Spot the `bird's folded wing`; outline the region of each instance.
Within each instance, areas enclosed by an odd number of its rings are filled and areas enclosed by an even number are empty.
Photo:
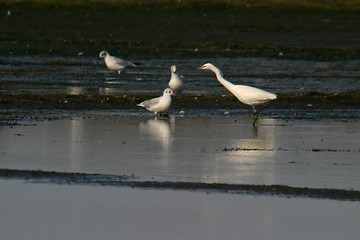
[[[161,98],[162,97],[156,97],[158,98],[149,99],[151,100],[144,101],[139,104],[140,105],[146,108],[152,107],[153,106],[159,103]]]
[[[254,87],[242,85],[236,85],[235,87],[235,91],[232,92],[240,101],[246,104],[252,105],[261,104],[271,100],[275,100],[277,98],[276,95],[266,91]]]
[[[134,67],[135,65],[135,64],[124,60],[119,58],[116,58],[115,61],[117,64],[124,66],[130,67]]]

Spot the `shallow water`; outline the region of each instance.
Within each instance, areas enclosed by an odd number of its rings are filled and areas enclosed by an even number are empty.
[[[228,117],[220,116],[226,111],[206,110],[191,115],[155,121],[141,110],[133,110],[123,113],[100,112],[93,114],[64,112],[56,116],[44,117],[38,112],[30,113],[28,117],[12,117],[21,125],[0,127],[0,168],[136,175],[140,180],[214,182],[257,184],[285,184],[293,186],[327,187],[359,190],[359,111],[353,110],[338,111],[308,110],[294,113],[277,109],[275,113],[263,112],[266,117],[255,130],[251,125],[247,111],[229,111]],[[47,56],[0,56],[0,93],[38,93],[97,94],[118,95],[132,93],[160,93],[168,85],[170,65],[177,64],[179,74],[184,75],[187,86],[184,94],[229,94],[211,73],[195,69],[208,61],[220,67],[227,79],[238,84],[247,84],[280,93],[300,93],[312,91],[331,92],[359,91],[359,61],[312,61],[275,58],[209,58],[150,59],[138,49],[131,50],[138,58],[128,60],[140,63],[138,67],[120,76],[107,70],[103,62],[96,62],[97,56],[82,56],[82,51],[87,54],[105,43],[113,49],[123,48],[118,41],[128,43],[146,40],[143,35],[160,44],[164,41],[184,42],[198,34],[196,42],[227,41],[254,44],[273,44],[278,46],[354,48],[358,46],[356,24],[359,15],[334,11],[299,18],[296,12],[275,15],[270,11],[261,11],[255,15],[239,13],[248,24],[237,27],[221,14],[213,19],[209,32],[200,30],[189,19],[201,20],[207,28],[210,19],[204,15],[200,18],[197,10],[192,18],[172,18],[165,26],[154,24],[153,12],[147,11],[147,19],[141,11],[137,22],[127,22],[128,28],[117,18],[125,18],[134,12],[105,11],[100,7],[91,12],[63,9],[12,12],[13,16],[4,20],[4,52],[49,52]],[[1,239],[204,239],[281,239],[359,239],[358,223],[360,214],[357,202],[347,202],[300,198],[290,198],[165,190],[156,190],[26,183],[14,180],[0,180],[0,212],[3,219],[0,225]],[[67,49],[66,54],[76,54],[72,57],[61,57],[51,54],[52,49]],[[88,45],[59,43],[58,38],[75,40],[79,38]],[[186,53],[199,49],[180,49]],[[98,39],[100,43],[94,44],[91,39]],[[284,25],[283,19],[291,20]]]
[[[10,240],[27,239],[31,240],[48,239],[60,240],[67,239],[85,239],[92,240],[105,238],[110,240],[115,239],[139,240],[148,239],[197,239],[201,240],[224,239],[240,239],[268,239],[272,240],[303,239],[313,240],[324,239],[330,240],[340,239],[355,240],[359,239],[358,224],[360,220],[360,210],[358,202],[347,202],[299,198],[283,198],[267,196],[239,195],[212,193],[179,191],[147,190],[124,188],[56,185],[52,184],[32,184],[15,181],[0,180],[1,201],[0,210],[3,219],[0,225],[1,239]]]
[[[266,58],[233,58],[193,59],[182,58],[178,59],[128,59],[141,65],[133,69],[129,69],[126,73],[119,75],[106,69],[104,62],[97,62],[97,56],[92,57],[78,56],[70,57],[36,56],[11,56],[5,57],[0,57],[0,93],[33,93],[102,94],[113,95],[129,93],[161,93],[170,79],[170,65],[177,65],[178,73],[183,76],[186,86],[184,93],[191,94],[227,94],[226,89],[218,82],[212,73],[196,69],[205,63],[212,62],[223,71],[225,78],[234,83],[249,85],[265,89],[272,92],[283,93],[302,93],[312,91],[328,92],[330,93],[356,91],[360,91],[360,82],[358,78],[360,74],[360,60],[346,61],[334,61],[328,62]]]
[[[79,114],[63,120],[26,122],[25,126],[2,127],[0,138],[0,168],[74,172],[136,175],[142,180],[211,182],[253,184],[281,184],[304,187],[321,187],[359,190],[359,175],[360,165],[359,158],[360,148],[358,144],[360,137],[359,122],[290,120],[286,121],[267,118],[261,119],[257,128],[252,127],[250,119],[248,115],[223,117],[215,116],[209,117],[177,116],[158,120],[148,117],[130,113],[124,116],[108,112],[99,114]]]

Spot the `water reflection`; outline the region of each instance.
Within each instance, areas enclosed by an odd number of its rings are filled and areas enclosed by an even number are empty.
[[[68,88],[67,89],[66,94],[74,95],[83,94],[87,91],[84,88],[80,87],[70,87]]]
[[[84,125],[84,121],[71,121],[70,124],[70,128],[69,126],[70,133],[68,137],[69,147],[70,148],[69,161],[70,161],[69,166],[71,171],[77,171],[77,170],[82,168],[83,163],[82,158],[83,160],[83,150],[81,147],[81,139],[84,139],[84,131],[85,126]]]
[[[276,128],[275,120],[271,119],[262,120],[262,124],[257,126],[252,127],[251,130],[246,130],[250,133],[241,135],[236,139],[229,141],[230,148],[226,151],[233,152],[232,156],[236,156],[239,158],[231,158],[231,161],[238,161],[243,162],[249,159],[252,161],[256,161],[258,157],[271,156],[275,153],[273,152],[275,146],[274,141],[275,134],[274,133],[275,126]]]
[[[122,91],[117,88],[100,87],[96,88],[92,88],[76,87],[68,87],[63,91],[67,94],[74,95],[83,94],[87,94],[106,95],[110,95],[114,96],[115,95],[119,95],[123,94],[123,91]],[[59,89],[58,88],[57,92],[61,92],[63,90]]]
[[[99,88],[98,90],[98,94],[101,95],[116,95],[121,93],[122,92],[118,90],[120,89],[114,88],[108,88],[102,87],[104,88]]]
[[[112,113],[104,114],[100,117],[93,115],[85,115],[72,120],[52,121],[44,121],[28,126],[5,127],[0,132],[0,168],[37,169],[63,171],[120,174],[132,174],[145,178],[158,177],[168,180],[242,183],[257,184],[284,184],[300,186],[318,186],[358,188],[359,176],[358,145],[359,135],[357,130],[359,126],[358,122],[345,123],[333,122],[294,122],[290,124],[271,119],[263,119],[256,128],[252,128],[248,116],[242,118],[218,117],[184,117],[160,119],[145,119],[141,117],[114,117]]]
[[[263,182],[267,182],[274,178],[274,174],[276,165],[272,164],[263,164],[266,162],[270,163],[274,158],[276,153],[275,148],[275,141],[276,133],[275,135],[276,124],[275,120],[269,119],[262,119],[260,124],[254,128],[244,124],[236,127],[241,129],[237,134],[230,136],[228,140],[224,142],[224,147],[221,154],[216,154],[216,164],[227,165],[231,166],[232,171],[227,173],[226,177],[240,180],[245,179],[250,175],[255,175],[257,180]],[[217,174],[221,181],[224,177],[223,170],[219,169]]]
[[[149,140],[150,141],[156,145],[154,146],[160,146],[160,150],[163,161],[164,160],[168,161],[170,151],[172,142],[172,137],[171,137],[175,130],[175,118],[173,117],[168,118],[170,119],[162,119],[158,118],[150,119],[145,122],[140,122],[140,134],[145,135],[150,135]]]

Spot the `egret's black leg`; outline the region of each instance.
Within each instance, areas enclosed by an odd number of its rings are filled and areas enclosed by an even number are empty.
[[[252,125],[255,126],[255,124],[257,121],[259,117],[258,118],[258,113],[262,110],[257,111],[255,107],[253,105],[252,107],[254,111],[253,115],[252,113],[252,118],[253,122]]]
[[[257,121],[259,117],[258,116],[258,115],[253,114],[252,117],[253,121],[252,125],[255,126],[255,124]]]
[[[258,113],[262,111],[264,108],[259,109],[261,110],[256,110],[256,109],[253,105],[252,107],[254,111],[254,115],[258,115]]]
[[[253,111],[254,109],[254,114],[256,114],[257,113],[256,109],[254,105],[252,105]]]

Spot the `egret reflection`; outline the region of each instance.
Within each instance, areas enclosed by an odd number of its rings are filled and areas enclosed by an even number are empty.
[[[246,163],[248,161],[255,162],[253,161],[263,160],[264,158],[271,157],[275,154],[275,136],[274,132],[275,130],[276,124],[275,120],[271,119],[264,119],[261,125],[253,127],[250,131],[247,138],[241,138],[234,140],[229,141],[229,148],[224,150],[231,152],[230,160],[233,161]]]
[[[225,161],[231,164],[233,169],[233,177],[240,179],[247,178],[249,174],[253,174],[257,176],[256,178],[261,180],[261,182],[271,182],[275,176],[276,169],[269,169],[275,167],[273,164],[264,164],[264,162],[271,161],[276,157],[276,133],[275,133],[277,126],[273,119],[263,119],[261,124],[252,129],[248,128],[244,128],[245,132],[237,139],[233,139],[227,143],[226,149],[223,149],[226,155],[219,155],[217,161]]]

